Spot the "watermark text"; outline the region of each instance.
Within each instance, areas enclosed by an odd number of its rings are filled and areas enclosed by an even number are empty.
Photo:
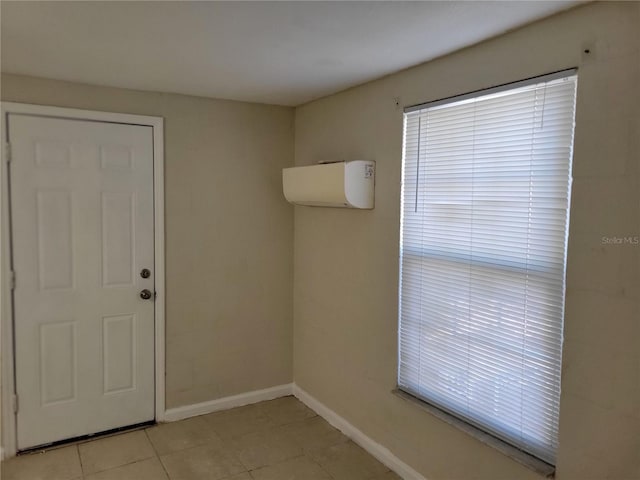
[[[626,236],[601,236],[601,245],[613,245],[617,246],[628,245],[640,245],[640,235],[630,235]]]

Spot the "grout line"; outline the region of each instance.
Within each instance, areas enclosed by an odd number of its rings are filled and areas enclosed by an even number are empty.
[[[306,456],[303,450],[303,453],[299,455],[296,455],[280,461],[266,465],[264,465],[251,469],[246,471],[250,474],[255,471],[274,466],[282,464],[302,457]]]
[[[327,474],[329,478],[334,479],[335,477],[318,461],[309,455],[305,454],[306,457],[314,463],[319,466],[321,470]]]
[[[158,456],[157,458],[162,468],[165,473],[168,480],[171,480],[171,477],[164,464],[162,461],[162,459]]]
[[[75,445],[78,450],[79,457],[80,459],[81,469],[84,479],[84,475],[91,475],[111,470],[140,462],[154,458],[159,458],[159,456],[155,450],[147,434],[146,433],[146,429],[137,429],[130,431],[124,431],[119,433],[115,433],[109,436],[96,438],[88,441],[79,443]],[[145,437],[151,446],[154,456],[130,461],[125,463],[113,466],[102,470],[98,470],[93,472],[85,472],[85,468],[82,462],[82,458],[79,452],[79,446],[87,443],[91,443],[95,441],[98,441],[103,439],[116,437],[130,433],[136,431],[141,431],[141,430],[145,432]]]
[[[156,448],[148,434],[147,430],[145,427],[144,432],[147,439],[147,440],[151,446],[155,456],[159,458],[160,456],[156,449]]]
[[[84,473],[85,475],[81,454],[80,456],[79,448],[78,444],[75,444],[74,446],[77,454],[80,467],[81,478],[84,478]]]
[[[240,456],[240,455],[237,454],[235,450],[232,450],[232,452],[236,458],[244,468],[246,472],[250,474],[250,470]],[[231,444],[233,441],[234,440],[230,440]]]
[[[98,471],[89,473],[88,475],[97,475],[101,474],[105,472],[109,472],[132,465],[144,462],[151,460],[153,460],[153,457],[149,457],[151,458],[146,458],[137,460],[127,463],[120,465],[114,466],[110,468],[103,470]]]

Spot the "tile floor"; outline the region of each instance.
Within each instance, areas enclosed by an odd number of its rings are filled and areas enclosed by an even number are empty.
[[[2,463],[2,480],[271,480],[391,480],[400,478],[380,463],[296,399],[290,396],[279,399],[206,415],[61,447],[44,452],[20,456]]]

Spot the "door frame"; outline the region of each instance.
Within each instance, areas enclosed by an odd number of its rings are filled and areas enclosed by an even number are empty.
[[[2,144],[2,160],[0,170],[0,200],[2,221],[0,239],[0,348],[2,363],[0,372],[1,392],[0,396],[2,421],[0,459],[12,457],[17,453],[17,416],[14,410],[14,396],[16,391],[14,341],[14,324],[11,285],[11,257],[10,206],[8,168],[10,157],[10,151],[8,146],[8,114],[17,114],[75,120],[82,120],[146,126],[152,127],[153,143],[154,232],[154,262],[156,299],[154,319],[155,353],[155,421],[165,421],[165,253],[164,242],[165,238],[164,215],[164,119],[160,117],[86,110],[10,102],[2,102],[0,107],[2,122],[1,134]]]

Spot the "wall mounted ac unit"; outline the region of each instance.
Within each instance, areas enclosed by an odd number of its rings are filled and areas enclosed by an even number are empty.
[[[287,168],[283,169],[283,190],[286,198],[291,204],[310,206],[332,207],[366,209],[374,209],[375,161],[356,160],[346,162],[324,163],[317,165]]]

